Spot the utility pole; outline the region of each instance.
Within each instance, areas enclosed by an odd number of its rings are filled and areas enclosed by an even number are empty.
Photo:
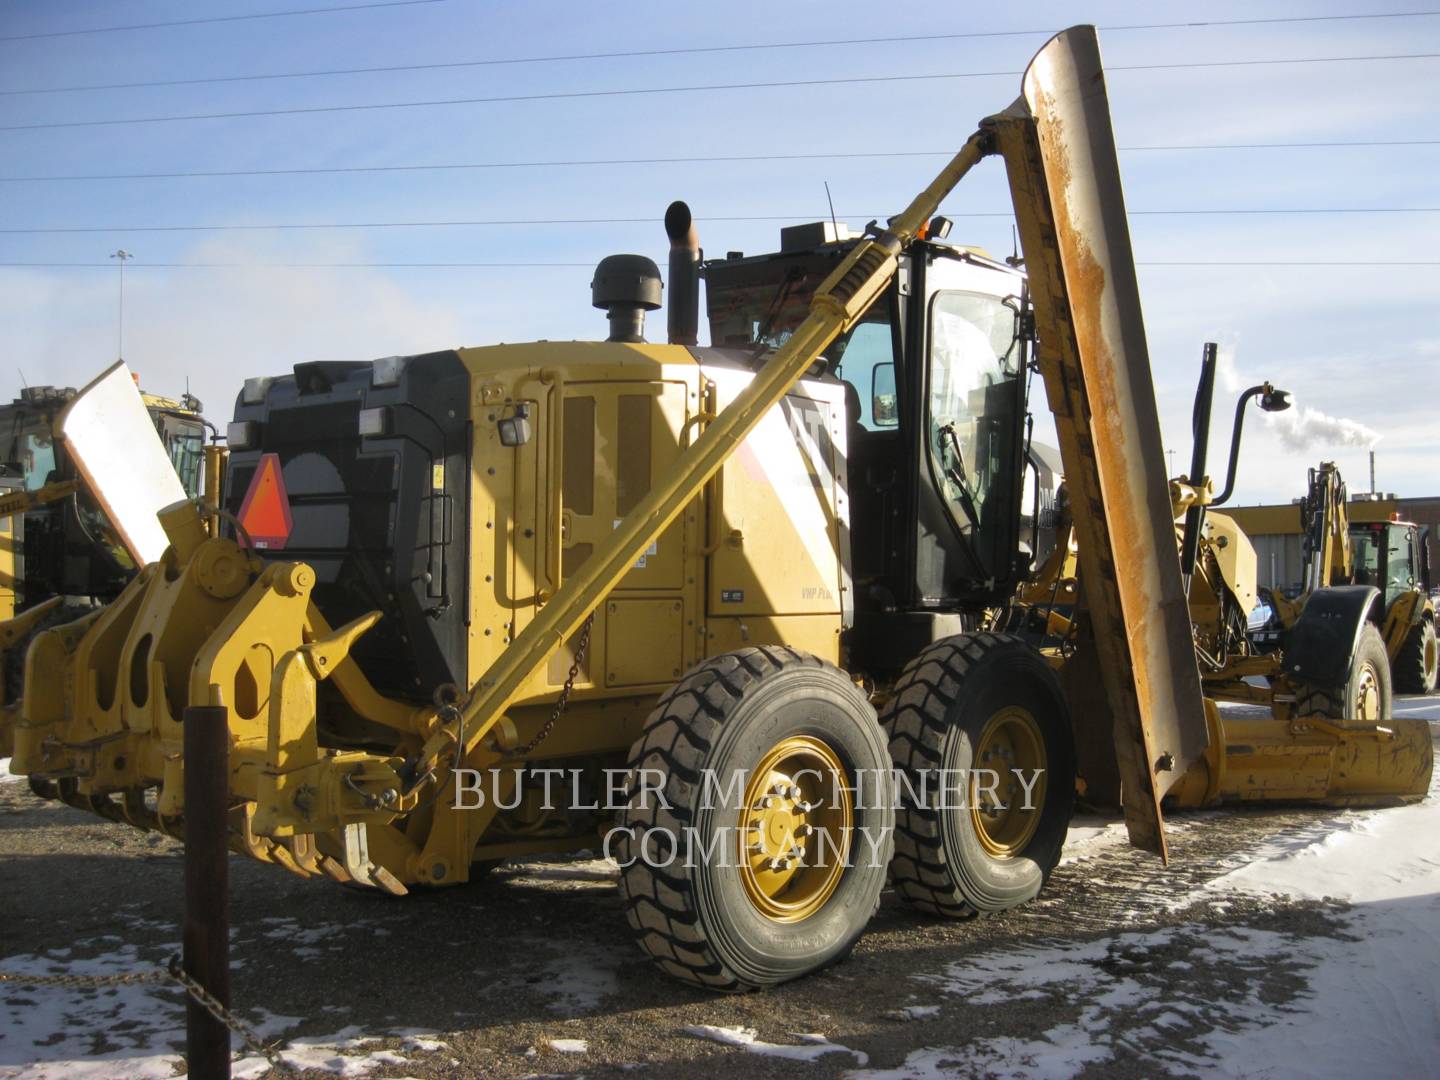
[[[120,249],[110,255],[111,259],[119,259],[119,315],[117,341],[117,359],[123,360],[123,329],[125,262],[134,256],[123,249]]]

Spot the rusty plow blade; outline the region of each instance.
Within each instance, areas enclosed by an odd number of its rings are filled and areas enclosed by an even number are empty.
[[[1006,164],[1036,312],[1039,362],[1058,432],[1080,550],[1080,586],[1089,615],[1088,662],[1082,666],[1099,685],[1071,697],[1088,707],[1073,707],[1081,766],[1109,751],[1132,844],[1166,855],[1160,800],[1207,748],[1207,727],[1164,469],[1165,460],[1096,31],[1083,25],[1058,34],[1037,53],[1024,78],[1022,99],[990,122]]]

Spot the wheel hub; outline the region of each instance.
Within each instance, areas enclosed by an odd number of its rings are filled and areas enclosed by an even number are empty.
[[[1358,674],[1355,707],[1356,718],[1368,722],[1378,721],[1380,717],[1380,688],[1378,675],[1371,663],[1365,663]]]
[[[849,857],[854,807],[843,764],[831,746],[811,736],[793,736],[778,743],[760,760],[747,785],[739,822],[739,868],[746,895],[758,912],[776,922],[799,922],[818,911],[837,887]]]
[[[976,835],[987,852],[998,858],[1012,857],[1020,853],[1030,841],[1038,828],[1045,799],[1047,777],[1043,736],[1032,714],[1023,708],[1012,705],[992,715],[981,734],[972,766],[969,794],[969,804]],[[1028,798],[1020,776],[1034,779]],[[998,775],[992,787],[986,769]]]

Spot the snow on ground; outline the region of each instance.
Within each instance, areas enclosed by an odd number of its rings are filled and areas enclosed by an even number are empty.
[[[1068,1007],[1067,1020],[1032,1036],[981,1038],[962,1045],[918,1048],[897,1069],[857,1071],[849,1075],[874,1080],[983,1076],[1062,1080],[1112,1061],[1120,1050],[1141,1050],[1158,1070],[1226,1077],[1349,1079],[1357,1075],[1433,1076],[1440,1048],[1440,776],[1437,772],[1427,799],[1417,806],[1343,812],[1288,844],[1267,845],[1256,860],[1206,885],[1217,898],[1238,893],[1308,900],[1337,899],[1351,906],[1332,910],[1333,932],[1274,931],[1241,925],[1219,928],[1192,926],[1111,935],[1089,942],[997,949],[914,978],[967,1005],[1017,1009],[1032,1001]],[[1112,843],[1113,825],[1089,830],[1083,823],[1066,847],[1067,861]],[[1436,718],[1436,699],[1397,702],[1395,713]]]
[[[1124,822],[1095,815],[1078,815],[1072,819],[1062,852],[1061,863],[1066,864],[1090,858],[1103,851],[1125,845],[1128,841]]]
[[[753,1029],[742,1027],[735,1028],[707,1025],[691,1025],[683,1028],[684,1032],[695,1037],[717,1042],[723,1045],[741,1048],[751,1053],[797,1061],[812,1062],[827,1054],[839,1052],[852,1055],[861,1066],[868,1064],[868,1055],[833,1042],[820,1033],[791,1033],[792,1037],[801,1040],[799,1044],[777,1044],[760,1040]]]
[[[559,1052],[583,1054],[588,1051],[588,1043],[585,1039],[571,1038],[553,1038],[546,1041],[550,1048]]]
[[[173,1076],[181,1061],[185,1022],[184,992],[168,983],[89,988],[67,988],[6,983],[0,990],[0,1080],[107,1080],[122,1075],[133,1080],[164,1080]],[[408,1029],[369,1035],[356,1028],[347,1028],[333,1035],[290,1038],[281,1051],[284,1062],[296,1069],[321,1069],[343,1077],[361,1077],[384,1065],[408,1065],[414,1053],[432,1053],[447,1047],[434,1032]],[[0,969],[27,975],[109,976],[156,969],[179,945],[165,944],[142,951],[115,934],[77,940],[74,947],[0,957]],[[262,1040],[270,1043],[298,1027],[302,1018],[249,1009],[242,1013]],[[262,1075],[270,1067],[262,1056],[248,1053],[235,1062],[233,1074],[238,1080]],[[400,1051],[372,1045],[393,1037],[402,1039]]]
[[[74,1077],[85,1080],[113,1077],[119,1072],[139,1080],[170,1077],[181,1056],[167,1050],[172,1037],[183,1039],[184,1017],[183,992],[155,986],[133,985],[81,990],[6,984],[0,991],[0,1077],[45,1080]],[[116,934],[75,943],[78,949],[102,948],[100,955],[83,959],[72,958],[69,947],[40,954],[11,955],[0,958],[0,969],[25,975],[109,976],[152,967]]]

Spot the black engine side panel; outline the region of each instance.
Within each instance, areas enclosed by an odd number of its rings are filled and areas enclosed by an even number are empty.
[[[372,363],[297,364],[296,374],[272,379],[258,403],[236,402],[235,419],[259,424],[255,446],[232,451],[223,504],[238,515],[264,453],[278,454],[293,526],[284,548],[261,551],[268,559],[307,562],[317,573],[313,599],[330,624],[337,627],[374,609],[383,612],[381,621],[360,639],[353,654],[364,673],[383,694],[421,700],[444,682],[467,687],[467,563],[468,547],[469,377],[457,353],[449,351],[402,358],[396,385],[375,387]],[[384,408],[384,435],[359,434],[360,411]]]

